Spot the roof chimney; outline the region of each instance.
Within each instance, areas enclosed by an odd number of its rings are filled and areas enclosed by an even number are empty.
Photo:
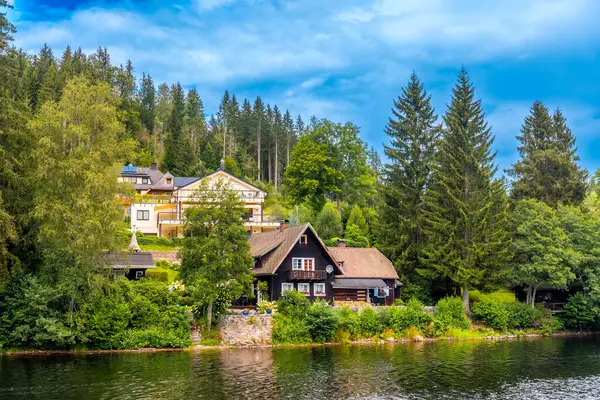
[[[220,164],[220,170],[223,170],[224,172],[225,168],[225,163],[224,159],[221,159]]]
[[[346,240],[344,239],[339,239],[338,242],[338,248],[346,248]]]
[[[155,162],[154,161],[151,165],[150,169],[153,170],[157,170],[157,163]]]
[[[134,230],[132,234],[131,241],[128,249],[134,252],[138,252],[142,250],[141,249],[138,244],[135,230]]]
[[[281,233],[282,232],[289,227],[289,221],[287,220],[283,220],[281,222],[280,220],[280,225],[279,229]]]

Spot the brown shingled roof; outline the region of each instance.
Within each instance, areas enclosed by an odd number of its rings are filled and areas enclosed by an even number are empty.
[[[249,241],[250,249],[253,257],[260,257],[262,261],[262,267],[252,271],[258,275],[270,275],[275,273],[305,231],[309,229],[313,232],[320,242],[322,246],[332,259],[337,266],[338,266],[335,258],[323,243],[309,223],[288,227],[282,231],[279,229],[267,232],[254,234],[250,236]]]
[[[336,276],[338,278],[371,278],[398,279],[398,275],[391,261],[376,248],[351,248],[329,247],[330,252],[334,255],[338,262],[342,262],[342,268],[345,274]]]

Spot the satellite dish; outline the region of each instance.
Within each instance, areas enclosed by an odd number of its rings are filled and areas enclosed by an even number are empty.
[[[326,271],[329,275],[330,274],[334,271],[334,269],[332,265],[327,265],[326,267]]]

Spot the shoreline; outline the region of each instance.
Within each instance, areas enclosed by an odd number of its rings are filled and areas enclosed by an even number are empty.
[[[493,336],[466,338],[425,338],[421,337],[413,339],[390,339],[386,340],[380,339],[364,339],[343,343],[328,342],[324,343],[286,344],[253,344],[233,346],[234,345],[225,345],[207,346],[199,345],[182,348],[153,348],[102,350],[89,350],[85,349],[77,350],[43,350],[25,349],[0,351],[0,357],[5,356],[38,356],[61,355],[91,355],[114,354],[144,354],[174,352],[192,352],[210,350],[219,350],[283,348],[312,347],[320,347],[366,345],[401,344],[435,342],[493,341],[521,339],[532,339],[562,337],[585,337],[594,336],[598,334],[597,332],[581,332],[564,331],[554,333],[550,335],[534,334],[528,334],[518,335],[510,334]]]

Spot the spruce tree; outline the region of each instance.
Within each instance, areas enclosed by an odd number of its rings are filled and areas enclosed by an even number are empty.
[[[484,118],[481,101],[475,99],[474,89],[464,68],[460,74],[444,119],[446,128],[437,153],[432,180],[425,195],[425,222],[423,230],[429,241],[420,260],[430,268],[424,274],[431,277],[440,276],[451,279],[462,291],[465,310],[469,314],[469,289],[489,286],[503,273],[508,254],[509,236],[507,232],[508,216],[508,203],[503,183],[494,178],[497,168],[494,163],[495,154],[491,149],[493,136]]]
[[[585,197],[587,172],[578,166],[579,159],[576,154],[575,139],[567,125],[566,120],[561,111],[557,109],[553,116],[541,102],[536,101],[533,105],[521,128],[521,135],[516,138],[522,143],[518,148],[521,158],[508,172],[513,179],[511,195],[515,200],[531,198],[544,202],[549,205],[554,206],[560,203],[568,205],[579,205]]]
[[[423,268],[421,257],[426,240],[423,233],[424,217],[424,207],[423,202],[424,194],[430,182],[437,142],[441,131],[436,113],[430,102],[430,97],[417,76],[413,72],[406,87],[402,89],[402,94],[394,103],[394,107],[385,131],[390,138],[390,145],[383,148],[390,162],[385,165],[383,183],[381,187],[382,203],[380,209],[381,220],[378,243],[400,271],[404,284],[413,283],[419,280],[418,270]]]
[[[169,135],[165,143],[165,149],[162,168],[176,176],[186,176],[191,175],[198,169],[198,165],[194,162],[194,156],[189,138],[184,134],[183,127],[185,116],[185,95],[180,83],[175,84],[171,87],[172,102],[172,109],[168,125]]]
[[[150,75],[143,74],[139,96],[140,98],[140,121],[143,128],[145,128],[150,135],[154,134],[156,99],[156,92],[152,78]]]

